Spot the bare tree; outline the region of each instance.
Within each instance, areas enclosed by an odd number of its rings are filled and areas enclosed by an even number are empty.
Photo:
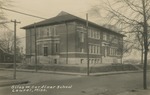
[[[11,5],[12,1],[10,0],[0,0],[0,22],[3,22],[5,20],[7,20],[6,16],[3,10],[4,7],[9,7],[13,5]],[[0,26],[1,27],[6,27],[8,26],[4,23],[1,23]]]
[[[149,39],[148,37],[149,33],[148,29],[150,18],[150,0],[116,0],[107,0],[103,3],[105,3],[104,9],[108,12],[107,17],[108,19],[109,17],[109,23],[117,26],[122,28],[122,32],[121,30],[120,32],[125,34],[129,36],[133,36],[131,38],[132,40],[137,39],[138,39],[139,44],[141,44],[141,48],[143,48],[142,52],[144,51],[143,55],[144,59],[143,70],[143,85],[144,89],[147,89],[147,62],[148,48],[149,44],[148,39]],[[94,10],[96,10],[96,12],[100,12],[101,11],[97,11],[95,8],[99,8],[100,7],[95,7]],[[138,27],[140,27],[140,29],[135,29]]]
[[[144,61],[143,57],[144,58],[143,54],[144,55],[143,51],[144,53],[144,46],[143,39],[144,41],[142,34],[142,27],[135,27],[135,29],[134,30],[138,32],[134,35],[136,36],[134,42],[137,44],[134,45],[134,49],[141,51],[141,64],[143,64],[143,59]]]
[[[118,53],[120,52],[121,53],[121,57],[128,56],[129,54],[131,54],[132,49],[133,49],[135,44],[132,41],[129,41],[129,40],[122,40],[122,41],[120,39],[117,39],[118,40],[118,49],[117,49]],[[120,32],[119,31],[123,31],[117,28],[116,26],[113,25],[104,24],[103,26],[105,27],[108,28],[114,31]],[[115,41],[116,40],[116,37],[112,37],[109,41],[110,44],[113,44],[113,41]],[[130,38],[130,37],[129,37]],[[120,41],[121,41],[121,42]],[[122,42],[123,41],[123,42]],[[122,44],[123,43],[123,44]]]
[[[14,38],[13,31],[6,31],[8,32],[5,31],[2,35],[1,33],[0,40],[0,47],[8,53],[13,53],[14,51]],[[21,48],[21,40],[17,37],[16,41],[17,49],[17,53],[19,53]]]

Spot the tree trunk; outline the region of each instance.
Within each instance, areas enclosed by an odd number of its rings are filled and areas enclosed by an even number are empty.
[[[141,64],[143,64],[143,46],[142,44],[141,55]]]
[[[148,52],[147,45],[145,43],[145,49],[144,58],[144,62],[143,66],[144,64],[143,69],[143,83],[144,89],[147,89],[147,56]]]

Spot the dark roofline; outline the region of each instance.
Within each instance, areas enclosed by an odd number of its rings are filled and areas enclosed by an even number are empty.
[[[38,27],[47,25],[60,24],[66,22],[75,21],[73,20],[82,19],[78,17],[68,13],[66,15],[62,15],[62,16],[61,15],[50,18],[42,21],[40,21],[35,24],[37,28]],[[54,19],[58,17],[59,17],[68,16],[69,15],[73,17],[73,19],[70,19],[61,21],[57,21],[52,23],[40,24],[40,23],[50,20]],[[22,29],[26,29],[33,28],[34,27],[34,23],[23,27],[20,28]]]
[[[75,20],[67,20],[65,21],[53,22],[54,23],[41,24],[39,26],[38,22],[35,24],[37,28],[38,27],[45,26],[58,24],[62,24],[62,23],[74,21]],[[32,24],[28,25],[20,28],[23,29],[27,29],[34,28],[34,24]]]
[[[124,37],[126,37],[126,35],[119,33],[110,29],[99,25],[90,21],[88,21],[89,25],[92,25],[98,28],[100,28],[104,30],[106,30],[106,32],[109,32],[114,33],[120,35]],[[86,19],[85,21],[84,18],[82,22],[86,23]],[[82,20],[77,20],[80,21]]]
[[[67,13],[67,15],[63,15],[61,15],[50,18],[42,21],[38,22],[35,24],[37,28],[38,27],[48,25],[61,24],[62,23],[74,21],[80,21],[84,23],[86,23],[86,20],[82,18],[75,16],[71,14]],[[96,27],[101,28],[110,32],[114,32],[113,33],[123,36],[124,37],[126,36],[122,34],[112,30],[103,26],[101,26],[97,24],[90,21],[88,21],[89,25],[92,25]],[[73,17],[65,20],[58,21],[48,22],[45,22],[51,20],[52,20],[58,17],[62,17],[63,19],[63,16],[66,17],[64,16],[69,16]],[[35,27],[34,26],[34,24],[30,24],[30,25],[25,26],[20,29],[27,29]],[[46,23],[43,23],[44,22]]]

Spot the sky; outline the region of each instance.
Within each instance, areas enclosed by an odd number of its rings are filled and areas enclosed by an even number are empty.
[[[12,0],[11,4],[12,6],[6,8],[10,9],[26,13],[38,16],[45,18],[50,18],[55,16],[61,12],[62,11],[64,11],[72,14],[82,18],[83,18],[87,17],[85,16],[93,6],[98,5],[102,6],[103,4],[103,0]],[[21,27],[41,21],[42,19],[32,17],[19,14],[11,12],[4,10],[3,10],[5,14],[9,21],[10,20],[16,20],[22,23],[18,24],[17,25],[17,36],[21,39],[23,48],[25,52],[25,30],[19,28],[21,28]],[[89,20],[95,22],[96,22],[98,17],[96,18],[89,14]],[[9,23],[8,25],[12,31],[14,27],[12,23]],[[104,16],[105,15],[105,11],[103,11],[100,13]],[[111,2],[113,2],[113,0],[108,0]],[[101,22],[103,20],[102,18]]]
[[[45,18],[50,18],[56,16],[59,12],[64,11],[80,17],[85,18],[85,15],[89,9],[90,10],[94,5],[98,5],[96,4],[100,3],[100,0],[12,0],[11,5],[13,5],[6,8],[10,9],[26,13],[38,16]],[[24,47],[25,50],[25,30],[21,29],[20,28],[27,25],[32,24],[40,21],[44,19],[42,19],[36,18],[19,14],[17,13],[11,12],[4,10],[3,11],[9,21],[12,20],[16,20],[22,23],[18,24],[17,25],[17,36],[22,39],[22,44]],[[8,25],[12,31],[13,29],[14,31],[14,27],[12,23],[9,23]],[[90,20],[90,17],[89,18]]]

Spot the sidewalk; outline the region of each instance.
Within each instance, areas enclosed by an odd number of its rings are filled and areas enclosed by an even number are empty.
[[[30,86],[43,86],[43,85],[47,86],[70,85],[74,88],[70,89],[59,89],[61,90],[55,89],[48,89],[47,92],[43,93],[45,95],[51,95],[49,94],[56,95],[127,95],[129,94],[127,93],[132,93],[128,95],[135,95],[137,95],[131,92],[135,92],[135,91],[131,89],[136,89],[142,90],[142,73],[133,73],[121,74],[102,76],[88,76],[66,75],[60,74],[42,73],[29,72],[25,72],[21,71],[23,72],[18,72],[16,73],[17,77],[17,80],[28,80],[30,81],[29,84],[25,84],[25,85]],[[0,76],[6,76],[10,78],[13,78],[13,71],[4,70],[0,70]],[[9,86],[7,87],[0,87],[0,92],[2,92],[2,95],[10,95],[11,91],[11,87]],[[26,93],[12,93],[12,95],[24,95],[28,93]],[[41,95],[41,93],[37,92],[35,92],[34,95]],[[150,82],[148,76],[148,83]],[[148,75],[150,75],[150,72],[148,72]],[[32,93],[28,95],[33,95],[33,93]],[[142,95],[147,95],[145,94],[139,94]]]
[[[25,84],[30,82],[26,80],[1,80],[0,83],[0,87],[7,86],[20,84]]]
[[[33,72],[37,73],[42,73],[55,74],[68,75],[84,76],[87,76],[87,73],[82,73],[68,72],[57,71],[53,71],[39,70],[36,72],[35,71],[35,70],[21,69],[17,69],[17,71],[22,72],[30,72],[35,73]],[[110,75],[119,74],[132,73],[139,73],[144,71],[140,70],[137,70],[135,71],[120,71],[106,72],[90,73],[91,76],[97,76]],[[12,69],[0,68],[0,70],[5,70],[12,71],[15,69]]]
[[[3,86],[13,85],[18,84],[29,83],[29,82],[34,84],[35,83],[44,81],[53,80],[59,80],[57,79],[63,80],[61,79],[75,78],[83,76],[87,76],[87,74],[85,73],[78,73],[66,72],[50,71],[39,70],[38,72],[35,72],[35,70],[18,69],[17,70],[17,79],[15,80],[12,79],[13,71],[12,73],[13,69],[10,69],[0,68],[1,71],[4,71],[0,73],[3,73],[1,74],[0,75],[1,75],[0,78],[0,87]],[[91,73],[90,76],[98,76],[113,75],[118,74],[133,73],[139,73],[143,71],[119,71],[117,72],[105,72],[95,73]],[[4,76],[8,78],[9,79],[5,79],[1,77],[5,77]],[[38,79],[37,77],[38,75]]]
[[[80,76],[76,74],[77,75],[72,75],[58,74],[54,74],[53,72],[47,73],[49,72],[40,71],[42,72],[36,72],[33,70],[17,70],[16,76],[17,76],[15,81],[13,78],[13,73],[14,75],[13,69],[0,69],[0,87],[5,86],[14,85],[27,83],[31,84],[35,84],[35,83],[47,81],[52,80],[61,80],[73,78],[77,78],[80,77]]]

